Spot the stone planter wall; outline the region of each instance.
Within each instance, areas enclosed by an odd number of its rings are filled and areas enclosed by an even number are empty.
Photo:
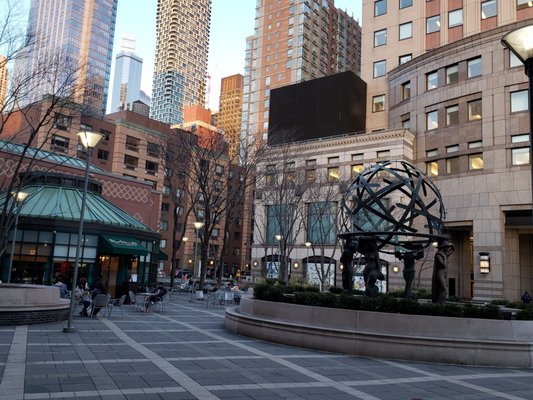
[[[69,313],[70,300],[60,298],[59,288],[52,286],[15,284],[0,284],[0,325],[12,325],[33,324],[66,320]]]
[[[393,314],[306,306],[283,303],[269,302],[243,297],[239,307],[226,310],[225,328],[238,334],[289,345],[304,347],[320,350],[367,356],[418,361],[478,365],[533,368],[533,321],[497,320]]]

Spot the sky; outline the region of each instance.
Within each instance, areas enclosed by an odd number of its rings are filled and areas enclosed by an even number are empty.
[[[212,0],[212,7],[208,66],[208,73],[211,77],[209,87],[210,94],[208,106],[214,111],[218,110],[221,78],[239,73],[244,74],[245,42],[246,37],[253,34],[255,21],[255,8],[256,0]],[[120,43],[123,33],[135,33],[137,42],[136,54],[143,58],[143,72],[141,89],[150,95],[151,93],[153,66],[155,54],[155,28],[157,0],[119,0],[118,5],[113,56],[111,80],[113,79],[114,61],[116,55],[120,49]],[[362,0],[335,0],[335,6],[346,11],[361,23],[361,8]]]

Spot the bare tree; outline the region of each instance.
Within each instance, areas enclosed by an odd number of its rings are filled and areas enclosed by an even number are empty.
[[[9,74],[9,90],[0,105],[0,148],[6,147],[18,156],[9,160],[0,160],[4,164],[0,167],[10,173],[4,173],[0,181],[0,187],[8,193],[18,193],[27,180],[27,172],[32,171],[42,155],[37,151],[50,143],[52,136],[60,129],[63,118],[72,118],[80,113],[81,107],[73,101],[81,88],[76,85],[76,78],[81,67],[79,60],[73,60],[56,54],[49,57],[48,61]],[[0,4],[0,50],[4,57],[0,59],[0,68],[8,67],[10,71],[15,61],[21,65],[29,60],[29,50],[33,42],[33,37],[26,33],[21,21],[20,7],[13,0]],[[5,252],[10,232],[19,209],[11,196],[6,196],[0,207],[0,259]],[[37,83],[48,82],[49,94],[39,102],[22,107],[30,93],[35,90]],[[16,147],[12,143],[21,144]]]
[[[290,256],[296,244],[296,239],[304,227],[303,221],[305,209],[303,195],[305,188],[305,171],[297,167],[301,157],[291,145],[282,144],[267,148],[265,154],[264,161],[261,165],[261,179],[258,183],[257,189],[261,198],[261,205],[265,209],[256,211],[256,223],[260,237],[258,238],[266,250],[270,244],[273,248],[277,243],[278,279],[287,283],[289,278]],[[265,233],[261,239],[261,232]]]

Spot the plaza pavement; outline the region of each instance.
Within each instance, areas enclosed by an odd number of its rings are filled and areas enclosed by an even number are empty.
[[[163,312],[139,313],[126,308],[123,316],[115,311],[110,318],[100,317],[93,320],[76,316],[73,323],[78,332],[69,334],[61,332],[66,323],[51,323],[40,325],[0,327],[0,400],[34,399],[137,400],[175,399],[294,400],[298,399],[327,400],[361,399],[368,400],[448,400],[533,399],[533,370],[492,368],[430,364],[366,358],[319,352],[258,341],[225,332],[223,322],[225,308],[207,308],[199,301],[191,301],[188,295],[175,295]]]

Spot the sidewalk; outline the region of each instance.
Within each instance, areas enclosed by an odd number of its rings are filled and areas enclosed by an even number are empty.
[[[61,332],[67,322],[13,327],[0,327],[0,400],[55,399],[116,400],[197,399],[268,400],[283,399],[342,400],[346,399],[381,400],[448,400],[533,399],[533,370],[505,369],[415,363],[363,358],[325,353],[261,342],[227,333],[223,326],[224,308],[204,308],[200,301],[190,301],[190,295],[175,295],[163,313],[138,313],[127,309],[122,318],[118,312],[108,318],[102,317],[92,320],[75,316],[74,322],[77,332],[69,334]]]

